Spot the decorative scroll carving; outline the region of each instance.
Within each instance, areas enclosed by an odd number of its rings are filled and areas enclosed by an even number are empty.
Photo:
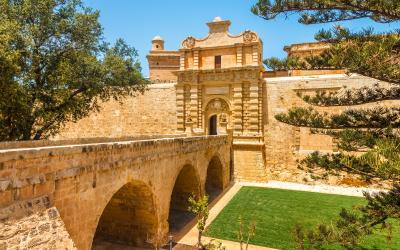
[[[188,49],[192,49],[195,45],[195,39],[191,36],[187,37],[182,43],[182,47]]]
[[[258,37],[256,33],[248,30],[243,33],[243,39],[244,43],[249,43],[257,41]]]
[[[225,101],[219,98],[215,98],[217,99],[214,99],[208,103],[207,108],[206,107],[207,112],[215,113],[228,112],[229,110],[229,108]]]

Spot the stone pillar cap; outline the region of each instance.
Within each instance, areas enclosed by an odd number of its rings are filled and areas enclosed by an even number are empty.
[[[163,41],[164,39],[159,35],[155,36],[152,40],[153,41]]]

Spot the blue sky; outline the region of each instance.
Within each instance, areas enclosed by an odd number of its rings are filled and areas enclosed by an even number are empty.
[[[215,16],[219,16],[223,19],[229,19],[232,23],[230,30],[230,34],[238,34],[247,29],[256,31],[264,42],[264,57],[285,57],[283,46],[295,43],[314,41],[314,35],[319,29],[331,27],[335,24],[315,25],[303,25],[298,23],[296,14],[289,18],[279,17],[275,20],[267,21],[254,15],[250,11],[251,6],[256,0],[202,0],[198,1],[182,0],[149,0],[145,1],[137,0],[85,0],[85,5],[101,11],[100,21],[104,28],[104,35],[107,41],[112,43],[118,38],[122,38],[137,49],[139,53],[144,75],[148,76],[148,67],[146,57],[151,45],[151,39],[156,35],[160,35],[164,38],[166,49],[177,50],[182,40],[190,35],[199,38],[205,37],[208,32],[207,22],[211,21]],[[365,19],[342,24],[354,30],[367,26],[372,26],[378,31],[398,28],[399,24],[377,24]]]

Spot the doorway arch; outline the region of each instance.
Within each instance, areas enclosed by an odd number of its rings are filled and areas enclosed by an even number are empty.
[[[209,119],[209,135],[216,135],[218,134],[217,129],[217,115],[212,115]]]
[[[200,184],[199,178],[196,169],[192,165],[186,164],[181,170],[175,182],[173,190],[171,194],[170,206],[168,222],[169,224],[169,230],[172,235],[179,233],[195,216],[188,211],[189,204],[188,200],[191,195],[196,197],[200,197],[201,193]]]
[[[230,109],[228,103],[223,99],[219,97],[212,99],[208,102],[204,111],[204,121],[206,134],[211,135],[226,134],[229,126]]]
[[[100,217],[93,240],[92,249],[101,249],[102,246],[126,245],[143,248],[153,248],[157,246],[158,242],[157,232],[158,224],[157,212],[154,195],[150,187],[141,181],[134,181],[126,184],[117,191],[112,197],[104,209]]]
[[[219,157],[217,156],[213,156],[215,157],[212,157],[208,165],[205,186],[205,191],[209,198],[209,202],[211,203],[218,195],[222,193],[223,189],[223,167]]]

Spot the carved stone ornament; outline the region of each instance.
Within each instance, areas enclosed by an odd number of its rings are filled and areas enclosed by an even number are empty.
[[[186,123],[192,123],[193,121],[193,120],[190,114],[187,114],[186,121]]]
[[[256,33],[248,30],[243,33],[243,39],[244,43],[249,43],[257,41],[258,37]]]
[[[220,116],[220,123],[227,123],[227,117],[225,113],[222,113]]]
[[[209,112],[218,113],[223,112],[227,112],[229,108],[225,101],[218,98],[216,98],[208,103],[207,107],[207,111]]]
[[[185,39],[182,43],[182,47],[188,49],[192,49],[195,45],[195,39],[193,37],[189,36],[189,37]]]

